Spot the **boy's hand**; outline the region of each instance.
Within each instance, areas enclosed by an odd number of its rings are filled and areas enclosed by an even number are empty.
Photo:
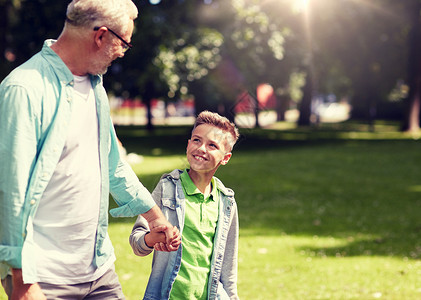
[[[164,232],[166,237],[166,244],[171,245],[174,239],[174,233],[172,224],[168,221],[162,213],[160,209],[155,204],[155,206],[150,209],[150,210],[143,214],[142,215],[147,221],[151,230],[156,227],[161,226],[166,226],[166,228],[161,232]]]
[[[165,233],[164,232],[167,228],[167,226],[163,225],[159,225],[159,226],[152,228],[145,236],[145,242],[148,247],[153,248],[154,248],[155,244],[160,242],[165,243],[166,239]]]
[[[169,244],[161,241],[156,243],[153,248],[157,251],[162,251],[167,252],[176,251],[180,245],[181,243],[181,235],[177,227],[175,226],[173,226],[171,230],[173,235],[173,239],[171,243]],[[146,240],[146,235],[145,238]]]

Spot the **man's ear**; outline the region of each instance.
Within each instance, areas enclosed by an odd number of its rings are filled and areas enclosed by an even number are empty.
[[[230,151],[228,154],[227,152],[224,156],[224,157],[221,162],[222,165],[226,165],[230,159],[232,155],[232,154]]]
[[[102,43],[104,42],[103,37],[104,39],[104,35],[107,31],[107,28],[105,27],[101,27],[97,29],[99,30],[95,30],[94,40],[96,45],[99,47],[101,47]]]

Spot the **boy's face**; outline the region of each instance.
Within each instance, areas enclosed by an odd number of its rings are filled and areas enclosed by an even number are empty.
[[[231,155],[227,140],[227,135],[229,134],[214,126],[207,124],[201,124],[194,129],[192,133],[191,139],[188,140],[187,151],[187,159],[192,170],[199,172],[215,172],[219,165],[225,165],[230,159]]]

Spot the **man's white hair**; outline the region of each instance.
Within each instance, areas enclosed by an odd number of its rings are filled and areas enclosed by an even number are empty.
[[[138,11],[136,6],[132,0],[74,0],[67,6],[66,21],[71,25],[80,27],[93,28],[97,26],[106,26],[114,30],[122,32],[126,30],[130,20],[136,19],[138,15]]]

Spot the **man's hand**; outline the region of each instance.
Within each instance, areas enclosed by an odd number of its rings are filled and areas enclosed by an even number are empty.
[[[159,251],[167,251],[165,252],[175,251],[178,249],[181,244],[181,235],[177,227],[175,226],[172,227],[173,239],[171,243],[171,244],[156,243],[155,246],[160,246],[160,249],[155,247],[154,248]]]
[[[166,239],[166,244],[168,245],[172,245],[174,238],[174,234],[179,231],[178,230],[178,229],[175,231],[172,224],[168,222],[168,221],[162,213],[158,206],[155,205],[155,206],[145,213],[141,215],[146,219],[151,230],[157,227],[162,225],[166,227],[166,229],[161,232],[165,233]]]
[[[145,241],[148,246],[158,251],[166,251],[164,252],[176,251],[181,243],[181,236],[179,231],[177,227],[175,226],[172,227],[173,235],[173,239],[171,244],[166,244],[166,239],[164,231],[167,229],[166,226],[161,225],[153,228],[150,232],[145,235]]]
[[[23,284],[22,269],[12,269],[12,273],[13,289],[12,291],[11,300],[45,300],[47,299],[43,293],[40,287],[37,283],[33,284]]]
[[[150,232],[146,233],[145,237],[144,237],[146,245],[151,248],[154,248],[155,244],[160,242],[165,243],[166,241],[166,237],[164,232],[167,228],[166,226],[162,225],[161,225],[151,229]]]

